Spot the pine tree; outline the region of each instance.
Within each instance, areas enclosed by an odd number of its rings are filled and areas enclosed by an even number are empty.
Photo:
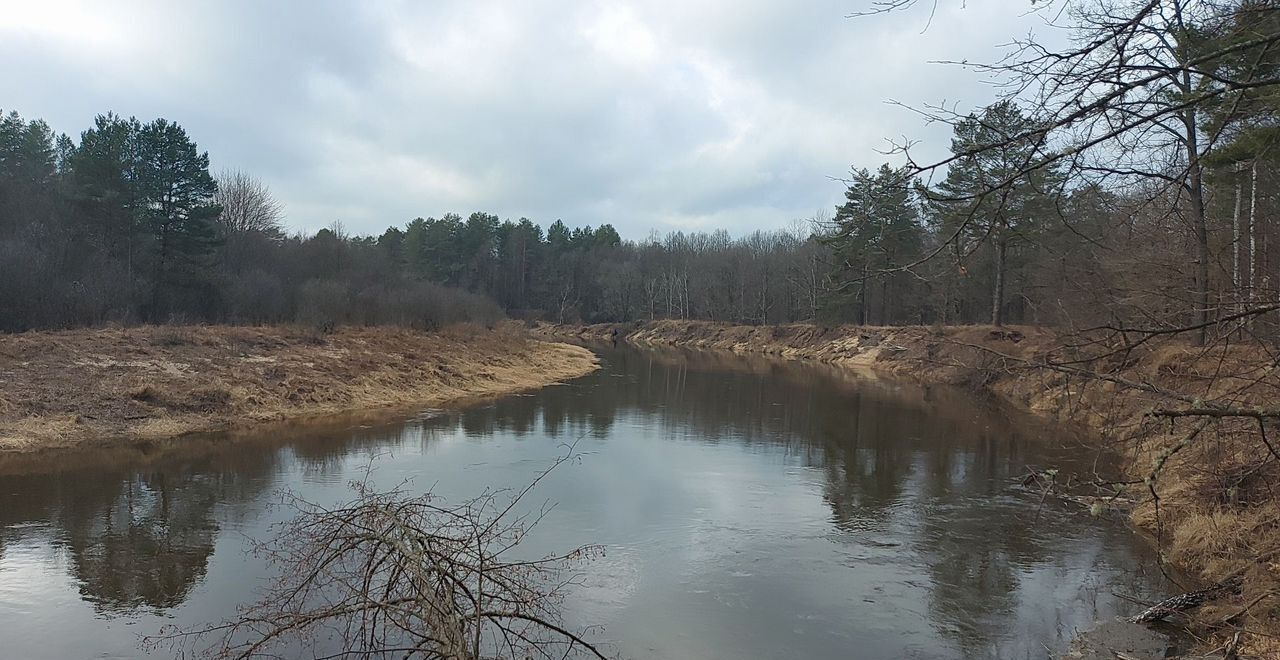
[[[892,168],[884,163],[875,174],[866,169],[855,170],[845,193],[846,202],[837,208],[834,220],[835,231],[823,239],[833,251],[839,271],[837,279],[843,280],[844,299],[849,299],[851,290],[857,292],[858,320],[867,325],[871,320],[868,284],[874,278],[880,285],[878,322],[884,324],[892,322],[894,293],[901,289],[900,274],[894,271],[919,253],[922,232],[909,177],[905,170]]]
[[[45,225],[51,221],[54,211],[54,182],[57,172],[54,134],[46,123],[40,120],[24,121],[15,111],[0,118],[0,236],[8,235],[19,226]]]
[[[87,231],[89,241],[96,247],[101,247],[109,255],[125,262],[131,283],[135,257],[136,237],[140,229],[140,192],[138,186],[138,135],[142,127],[134,117],[126,120],[110,113],[95,117],[94,126],[82,133],[80,143],[68,157],[71,202],[75,208],[80,223]]]
[[[1007,283],[1010,253],[1031,238],[1054,215],[1053,196],[1062,190],[1062,178],[1055,167],[1042,165],[1044,159],[1040,144],[1035,138],[1018,136],[1034,135],[1035,122],[1011,102],[1002,101],[960,121],[955,125],[951,151],[956,156],[940,186],[926,192],[936,229],[945,240],[949,240],[961,265],[982,248],[988,248],[991,270],[991,324],[1000,326],[1004,324]]]
[[[141,128],[138,134],[138,187],[140,192],[142,223],[153,240],[152,256],[154,277],[151,304],[147,316],[157,321],[170,311],[173,296],[179,291],[197,289],[202,283],[202,276],[210,265],[210,258],[217,244],[215,221],[221,211],[215,200],[217,184],[209,172],[209,154],[198,152],[195,144],[178,124],[162,119],[157,119]]]

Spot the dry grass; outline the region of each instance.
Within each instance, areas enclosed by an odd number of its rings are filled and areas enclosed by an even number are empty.
[[[452,328],[431,334],[396,328],[347,328],[318,338],[306,328],[192,327],[118,328],[0,335],[0,451],[16,452],[163,439],[195,431],[242,426],[253,423],[408,405],[435,405],[463,398],[494,395],[540,386],[587,373],[596,367],[591,352],[568,345],[535,341],[512,329]]]
[[[1170,449],[1180,449],[1165,461],[1153,481],[1159,507],[1145,484],[1130,486],[1127,494],[1141,501],[1131,512],[1134,524],[1153,533],[1166,559],[1209,584],[1236,570],[1245,570],[1243,594],[1199,613],[1204,630],[1221,629],[1222,612],[1250,608],[1236,621],[1256,633],[1243,636],[1242,652],[1280,659],[1280,562],[1257,560],[1280,547],[1280,502],[1274,489],[1280,486],[1280,464],[1260,440],[1254,419],[1213,420],[1191,443],[1185,440],[1200,420],[1155,420],[1146,414],[1156,407],[1181,408],[1188,404],[1134,388],[1041,368],[1030,368],[1027,364],[1051,355],[1057,362],[1080,357],[1062,338],[1042,328],[1020,327],[994,331],[989,327],[899,327],[737,326],[704,322],[658,321],[639,325],[539,326],[534,334],[606,340],[625,337],[637,343],[686,346],[817,360],[924,382],[953,384],[989,391],[1034,412],[1079,427],[1110,448],[1121,469],[1137,480],[1148,479]],[[1274,362],[1256,345],[1237,343],[1198,349],[1174,340],[1149,344],[1129,354],[1108,356],[1086,366],[1132,382],[1245,407],[1280,403],[1280,375]],[[1272,445],[1280,447],[1280,433],[1273,427]]]

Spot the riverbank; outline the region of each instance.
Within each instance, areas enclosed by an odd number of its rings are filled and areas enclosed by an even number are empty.
[[[991,393],[1039,415],[1081,429],[1108,448],[1131,483],[1122,486],[1122,496],[1135,502],[1129,514],[1135,524],[1155,536],[1165,558],[1209,585],[1236,571],[1245,571],[1243,594],[1202,608],[1195,616],[1202,622],[1218,622],[1248,606],[1234,621],[1259,634],[1245,636],[1245,648],[1256,654],[1280,653],[1280,563],[1257,560],[1280,546],[1280,508],[1271,488],[1280,481],[1280,467],[1258,436],[1255,419],[1215,418],[1197,432],[1204,419],[1153,417],[1151,411],[1194,407],[1170,394],[1227,401],[1236,406],[1273,406],[1280,398],[1280,375],[1260,347],[1244,344],[1197,348],[1174,341],[1153,341],[1131,351],[1084,362],[1062,371],[1035,366],[1051,356],[1056,364],[1074,357],[1061,339],[1048,330],[1030,327],[994,328],[976,326],[948,328],[898,327],[738,326],[706,322],[656,321],[647,323],[586,326],[539,325],[531,330],[536,336],[677,346],[773,355],[791,359],[816,360],[866,372],[922,382],[962,386]]]
[[[269,422],[413,405],[433,406],[473,397],[495,396],[538,387],[587,374],[597,367],[596,357],[586,349],[561,343],[534,340],[512,328],[487,329],[477,326],[461,326],[428,333],[396,328],[341,328],[327,335],[295,327],[161,326],[78,330],[0,335],[0,453],[11,454],[84,447],[155,443],[195,432],[238,428]]]

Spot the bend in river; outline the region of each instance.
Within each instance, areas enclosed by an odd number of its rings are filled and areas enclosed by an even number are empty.
[[[218,621],[251,596],[268,569],[245,552],[248,538],[261,538],[282,513],[268,506],[284,487],[318,503],[347,498],[346,483],[372,464],[376,481],[461,499],[491,488],[522,486],[576,440],[584,457],[553,472],[534,497],[556,505],[529,537],[531,552],[563,550],[585,543],[604,544],[606,556],[583,565],[584,581],[567,600],[569,622],[604,626],[595,636],[622,658],[1040,658],[1064,647],[1077,630],[1135,608],[1112,592],[1149,600],[1161,585],[1144,543],[1125,526],[1041,499],[1017,484],[1030,465],[1088,469],[1095,455],[1044,436],[1049,429],[954,391],[864,380],[828,367],[713,354],[602,348],[603,369],[577,381],[456,411],[429,411],[415,418],[356,428],[318,429],[236,444],[198,441],[161,457],[97,456],[0,475],[0,636],[8,658],[136,657],[137,638],[170,623]]]

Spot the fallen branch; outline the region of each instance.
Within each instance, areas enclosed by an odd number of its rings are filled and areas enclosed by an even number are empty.
[[[551,470],[574,457],[572,449],[520,491],[493,491],[452,506],[428,493],[416,496],[372,490],[368,478],[351,484],[356,496],[345,504],[326,508],[287,494],[284,504],[297,510],[296,518],[279,526],[276,537],[255,550],[279,569],[279,576],[265,589],[262,598],[225,622],[192,629],[170,628],[143,643],[150,650],[169,645],[182,655],[241,660],[270,657],[390,657],[425,660],[562,660],[573,657],[607,658],[602,650],[586,638],[590,629],[575,630],[560,620],[559,607],[567,589],[578,582],[568,570],[576,562],[603,554],[599,546],[582,546],[561,554],[535,559],[507,558],[550,508],[520,513],[517,506]]]

